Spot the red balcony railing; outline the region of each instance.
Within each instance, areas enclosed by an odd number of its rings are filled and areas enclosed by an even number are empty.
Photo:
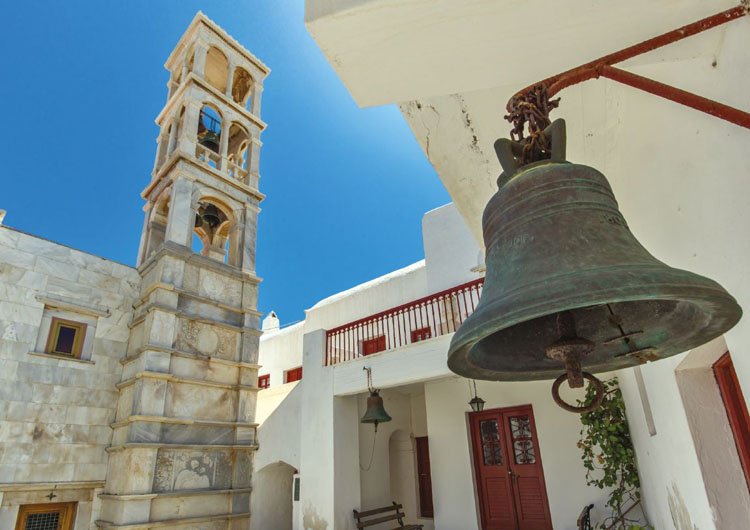
[[[351,360],[382,351],[394,349],[413,343],[454,332],[474,310],[479,300],[483,284],[484,277],[472,281],[338,327],[327,331],[327,340],[325,364],[330,365]]]

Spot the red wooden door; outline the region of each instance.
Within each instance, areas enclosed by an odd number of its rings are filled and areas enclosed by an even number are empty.
[[[470,414],[470,420],[477,485],[483,530],[552,530],[541,459],[531,405],[506,409],[496,409]]]
[[[736,444],[739,458],[749,487],[750,485],[750,416],[729,352],[727,352],[714,364],[713,368]]]
[[[418,483],[420,506],[420,516],[430,518],[434,517],[434,511],[432,493],[430,463],[428,437],[416,437]]]
[[[483,530],[513,530],[517,528],[511,477],[511,469],[508,462],[503,425],[502,413],[496,410],[491,410],[478,413],[472,413],[470,417],[477,485]]]

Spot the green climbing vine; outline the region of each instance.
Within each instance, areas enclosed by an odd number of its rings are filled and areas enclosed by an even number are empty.
[[[579,415],[582,425],[578,446],[583,452],[582,458],[586,473],[587,484],[603,489],[611,489],[607,504],[612,513],[598,527],[603,529],[634,530],[650,528],[641,526],[623,515],[625,510],[640,498],[639,488],[640,484],[635,459],[635,454],[625,412],[625,406],[617,379],[603,381],[606,393],[601,405],[596,410]],[[588,404],[593,400],[595,392],[594,385],[588,385],[585,400],[578,405]]]

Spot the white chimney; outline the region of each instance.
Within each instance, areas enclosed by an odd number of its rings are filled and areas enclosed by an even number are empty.
[[[262,331],[274,331],[279,329],[280,323],[275,311],[272,310],[264,319],[262,323]]]

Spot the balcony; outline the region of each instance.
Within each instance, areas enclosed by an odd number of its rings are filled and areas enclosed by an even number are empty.
[[[326,340],[325,365],[328,366],[357,359],[372,354],[395,349],[411,344],[455,332],[474,310],[479,300],[484,282],[484,277],[472,281],[346,324],[327,331]]]

